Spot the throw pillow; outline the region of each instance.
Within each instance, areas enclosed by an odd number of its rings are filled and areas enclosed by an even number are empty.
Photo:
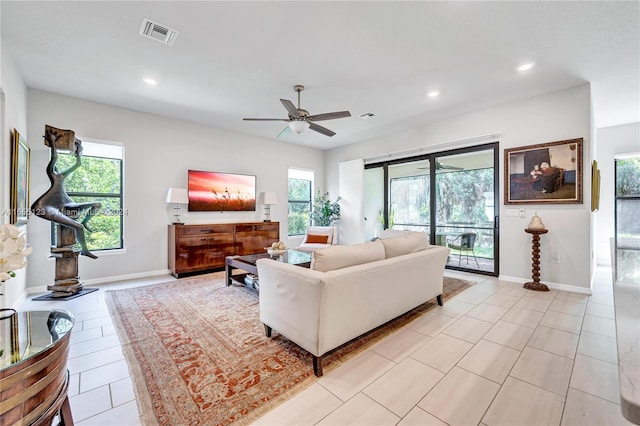
[[[376,241],[350,246],[345,246],[335,245],[314,251],[311,264],[311,269],[317,270],[323,272],[340,269],[348,267],[385,259],[385,251],[381,241]]]
[[[333,239],[335,228],[332,226],[309,226],[307,229],[307,234],[320,235],[327,235],[328,239],[327,244],[333,244]]]
[[[380,240],[384,246],[386,258],[389,258],[424,250],[428,248],[428,241],[426,233],[422,232],[412,232],[412,233],[397,237],[385,238]]]
[[[327,235],[322,235],[308,234],[306,238],[305,244],[306,243],[311,243],[328,244],[328,240],[329,236]]]

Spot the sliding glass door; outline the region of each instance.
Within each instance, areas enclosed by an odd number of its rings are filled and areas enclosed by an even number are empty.
[[[430,160],[420,160],[416,161],[390,165],[388,171],[388,228],[421,231],[430,234]]]
[[[452,154],[444,153],[435,157],[435,244],[447,246],[451,249],[448,265],[455,268],[484,271],[492,273],[497,272],[497,258],[496,219],[497,191],[494,149],[486,149],[478,151],[462,152]]]
[[[497,167],[498,143],[484,145],[367,165],[365,172],[365,194],[366,226],[376,223],[375,230],[367,233],[377,237],[381,229],[413,230],[427,233],[432,244],[447,246],[452,250],[447,263],[448,268],[479,272],[491,275],[498,275],[498,209],[494,207],[499,205]],[[376,214],[375,222],[370,219]]]
[[[616,197],[615,212],[615,229],[614,274],[616,281],[631,283],[638,283],[640,279],[640,222],[637,217],[640,209],[640,155],[631,155],[624,158],[617,158],[615,162]]]

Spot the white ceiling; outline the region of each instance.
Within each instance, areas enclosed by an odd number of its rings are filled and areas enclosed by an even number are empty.
[[[352,143],[492,106],[591,83],[596,127],[640,121],[640,1],[616,2],[479,2],[346,2],[90,1],[1,1],[2,48],[8,48],[29,87],[274,139],[284,126],[284,122],[245,122],[242,117],[287,118],[280,97],[297,102],[293,84],[304,84],[301,106],[313,114],[349,109],[353,117],[319,123],[338,133],[331,138],[312,132],[286,135],[283,140],[324,149]],[[138,34],[143,17],[154,20],[180,32],[172,48]],[[532,70],[522,73],[514,69],[526,60],[536,62]],[[142,77],[154,77],[159,83],[154,87],[144,84]],[[368,121],[357,117],[367,111],[377,114]],[[440,97],[428,98],[425,92],[438,89]]]

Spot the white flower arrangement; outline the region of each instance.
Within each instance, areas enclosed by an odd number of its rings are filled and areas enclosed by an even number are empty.
[[[16,275],[14,271],[25,267],[27,263],[26,258],[32,251],[32,247],[26,247],[26,241],[23,233],[15,226],[10,224],[0,225],[0,282],[3,282]]]

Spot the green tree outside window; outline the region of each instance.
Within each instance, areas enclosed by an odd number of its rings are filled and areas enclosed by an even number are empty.
[[[91,231],[86,234],[87,245],[90,250],[100,250],[119,249],[123,248],[123,216],[127,213],[123,211],[122,194],[122,176],[123,160],[116,158],[107,158],[82,155],[82,166],[76,170],[66,180],[66,191],[75,202],[97,201],[102,204],[99,214],[92,218],[89,224]],[[65,153],[59,153],[58,165],[59,169],[65,169],[75,162],[75,157]],[[52,241],[56,234],[52,231]]]
[[[312,181],[303,179],[288,178],[288,203],[289,207],[288,220],[288,235],[301,235],[305,234],[310,222],[311,204],[311,193]]]

